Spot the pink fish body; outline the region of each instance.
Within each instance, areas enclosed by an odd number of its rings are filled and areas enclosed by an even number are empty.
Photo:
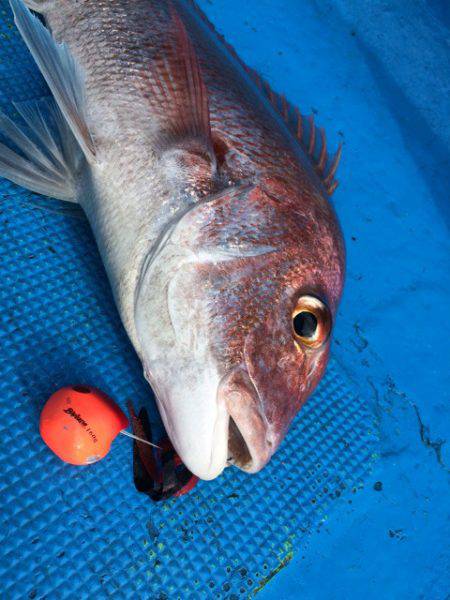
[[[337,186],[334,177],[340,153],[329,159],[324,133],[273,91],[235,55],[192,2],[180,0],[32,0],[29,7],[42,13],[47,28],[18,0],[11,0],[17,25],[52,91],[54,101],[19,108],[30,132],[28,139],[3,117],[0,127],[24,153],[25,158],[0,145],[0,174],[35,191],[80,204],[90,220],[124,326],[143,365],[145,376],[154,390],[164,425],[179,455],[193,473],[204,479],[213,479],[230,463],[252,473],[264,467],[280,444],[294,416],[322,378],[327,362],[332,328],[343,285],[346,253],[336,216],[327,198]]]

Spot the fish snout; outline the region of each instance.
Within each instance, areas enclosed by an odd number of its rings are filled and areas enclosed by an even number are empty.
[[[262,410],[261,402],[257,391],[246,371],[239,369],[234,371],[222,381],[219,392],[230,416],[228,434],[228,464],[233,465],[249,473],[255,473],[261,470],[269,461],[276,448],[269,424]]]

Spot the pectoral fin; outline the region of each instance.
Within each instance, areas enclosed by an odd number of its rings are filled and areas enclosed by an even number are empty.
[[[170,2],[169,6],[170,18],[170,46],[163,61],[156,63],[153,67],[151,84],[164,110],[164,118],[165,124],[158,136],[156,143],[162,150],[180,148],[206,155],[215,163],[215,159],[211,135],[208,95],[194,47],[182,20]]]

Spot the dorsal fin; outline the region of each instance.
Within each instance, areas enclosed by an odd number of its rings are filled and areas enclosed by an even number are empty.
[[[187,0],[187,2],[232,56],[242,66],[259,89],[264,94],[275,109],[283,119],[291,133],[309,158],[314,169],[324,185],[326,192],[330,195],[334,192],[338,184],[335,175],[342,154],[342,142],[336,152],[332,158],[328,152],[325,131],[321,128],[317,128],[314,122],[314,115],[306,117],[282,95],[275,92],[267,82],[253,69],[248,66],[239,56],[235,50],[216,29],[199,7],[194,0]]]
[[[285,96],[273,91],[269,84],[261,78],[256,71],[243,64],[246,71],[283,119],[291,132],[311,161],[314,169],[324,185],[326,192],[330,195],[334,192],[338,184],[335,175],[342,154],[342,143],[340,143],[334,156],[330,157],[328,153],[326,135],[323,128],[317,128],[313,113],[308,117],[301,114],[299,110],[288,101]]]

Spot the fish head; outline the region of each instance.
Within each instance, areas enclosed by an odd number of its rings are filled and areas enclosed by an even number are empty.
[[[333,210],[323,196],[294,198],[275,180],[259,184],[233,188],[188,208],[166,231],[144,265],[136,294],[135,323],[145,375],[154,389],[161,415],[171,441],[186,466],[201,479],[213,479],[230,463],[250,473],[257,472],[268,462],[283,438],[293,418],[322,377],[328,358],[331,330],[342,289],[344,266],[344,249],[341,233]]]

